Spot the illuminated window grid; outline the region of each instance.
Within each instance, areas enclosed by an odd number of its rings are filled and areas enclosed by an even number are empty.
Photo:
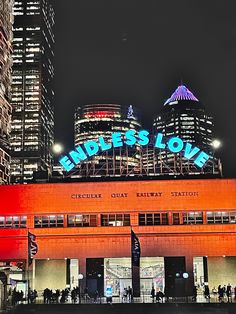
[[[187,212],[183,213],[183,224],[203,224],[203,213],[201,212]]]
[[[164,212],[166,213],[153,213],[139,214],[139,225],[168,225],[168,213]]]
[[[35,216],[34,219],[34,227],[37,228],[52,228],[63,227],[64,225],[64,215],[44,215],[42,216]]]
[[[68,215],[67,219],[68,227],[96,227],[97,225],[97,215],[81,214],[75,214],[71,215]]]
[[[26,228],[27,224],[27,217],[25,216],[0,216],[0,228]]]
[[[236,223],[236,212],[207,212],[207,223],[210,224],[226,224],[230,223],[231,224]]]
[[[101,214],[101,226],[130,226],[130,214]]]

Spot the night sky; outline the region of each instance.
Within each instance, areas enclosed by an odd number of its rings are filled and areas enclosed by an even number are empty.
[[[143,127],[148,128],[152,126],[153,117],[157,115],[165,101],[182,81],[205,106],[207,111],[214,117],[216,137],[224,143],[219,152],[223,163],[223,172],[225,177],[236,177],[236,73],[236,0],[152,0],[135,1],[127,0],[66,0],[54,0],[56,19],[55,34],[56,38],[55,59],[55,91],[56,95],[55,106],[55,132],[56,141],[62,143],[65,147],[65,151],[73,147],[73,116],[75,107],[82,104],[107,102],[125,104],[134,104],[140,111]]]

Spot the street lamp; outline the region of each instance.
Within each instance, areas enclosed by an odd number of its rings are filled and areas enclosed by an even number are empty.
[[[188,281],[189,275],[187,272],[185,272],[182,274],[184,281],[184,286],[186,301],[187,304],[188,302],[188,292],[186,288],[186,286]]]
[[[58,143],[55,143],[52,147],[53,153],[57,155],[61,154],[63,150],[64,149],[62,144]]]
[[[79,304],[81,304],[81,289],[80,280],[84,279],[83,278],[83,274],[79,273],[81,274],[78,274],[78,280],[79,294]]]
[[[216,149],[220,148],[222,144],[220,140],[216,139],[214,139],[211,144],[214,149]]]
[[[97,289],[98,287],[97,292],[98,290],[98,295],[100,303],[101,305],[101,297],[102,293],[100,287],[100,279],[102,276],[100,273],[96,276],[98,276]]]

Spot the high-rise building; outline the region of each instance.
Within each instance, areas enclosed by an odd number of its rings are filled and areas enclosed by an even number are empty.
[[[123,135],[128,129],[140,130],[141,126],[140,122],[139,122],[136,109],[131,105],[127,106],[123,106],[119,104],[90,104],[81,106],[76,109],[74,126],[75,132],[75,146],[82,144],[86,141],[96,139],[100,136],[103,136],[105,140],[110,141],[112,132],[119,132]],[[136,145],[129,147],[124,145],[123,147],[113,149],[93,157],[89,161],[81,163],[77,168],[78,173],[82,176],[101,176],[105,175],[110,176],[118,176],[139,173],[140,165],[140,146]]]
[[[4,184],[9,183],[10,177],[10,158],[9,147],[10,125],[11,112],[10,97],[11,75],[11,68],[12,64],[11,55],[12,28],[13,17],[12,14],[12,10],[13,0],[1,0],[0,3],[0,184]]]
[[[159,132],[163,133],[164,137],[167,139],[174,136],[180,137],[184,143],[188,142],[195,146],[196,146],[211,156],[209,160],[203,168],[197,167],[192,160],[188,160],[183,157],[181,153],[177,154],[174,154],[166,150],[161,150],[158,154],[156,163],[158,166],[157,172],[164,174],[179,174],[183,175],[196,174],[219,174],[219,167],[218,162],[214,155],[214,151],[212,146],[212,142],[214,137],[214,125],[212,116],[207,113],[203,105],[186,86],[180,85],[171,96],[164,104],[159,115],[156,118],[153,125],[154,133]]]
[[[11,145],[12,156],[11,169],[11,181],[14,183],[25,183],[32,179],[34,171],[50,171],[52,164],[52,153],[51,149],[54,139],[54,108],[53,103],[54,95],[53,86],[54,68],[53,64],[54,54],[54,11],[52,6],[48,0],[16,0],[14,6],[14,12],[15,20],[14,24],[13,55],[12,92],[12,105],[13,109],[12,118]]]

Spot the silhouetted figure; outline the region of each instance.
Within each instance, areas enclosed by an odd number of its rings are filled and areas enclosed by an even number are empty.
[[[163,302],[164,294],[158,287],[156,294],[156,300],[159,304],[159,302]]]
[[[231,288],[232,288],[230,284],[228,283],[226,290],[226,293],[228,302],[230,302],[231,301],[232,303],[232,297],[231,293],[232,295]]]
[[[60,303],[65,303],[66,299],[66,294],[65,290],[62,290],[61,295]]]
[[[14,307],[17,303],[17,295],[16,288],[14,288],[12,292],[12,304]]]
[[[129,286],[128,285],[127,295],[128,293],[128,298],[129,302],[132,302],[133,298],[133,291],[131,287]]]
[[[218,288],[219,302],[223,302],[224,292],[223,287],[222,289],[221,285],[219,285]]]
[[[204,287],[204,295],[206,299],[210,299],[210,292],[209,287],[210,286],[206,285]]]
[[[127,288],[124,288],[123,293],[123,297],[122,298],[124,302],[127,302],[127,298],[128,294]]]
[[[76,303],[77,297],[76,289],[74,287],[71,292],[71,295],[72,303]]]
[[[193,290],[193,296],[192,300],[195,301],[197,300],[197,289],[196,285],[194,285]]]
[[[60,291],[58,288],[55,293],[55,299],[56,303],[59,303]]]
[[[223,288],[223,297],[227,296],[226,295],[226,285],[224,285]]]
[[[99,295],[98,289],[97,291],[96,289],[94,296],[94,303],[97,303]]]

